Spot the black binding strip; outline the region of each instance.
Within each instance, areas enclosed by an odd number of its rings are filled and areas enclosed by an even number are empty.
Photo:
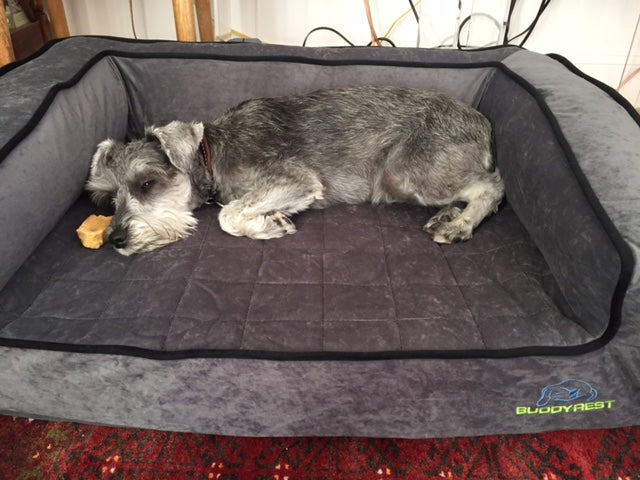
[[[359,351],[350,352],[346,351],[281,351],[226,349],[190,349],[170,351],[157,350],[123,345],[93,344],[76,344],[4,338],[0,338],[0,346],[6,347],[89,354],[120,355],[139,357],[155,360],[182,360],[196,358],[242,359],[282,361],[365,361],[427,359],[503,359],[536,356],[573,356],[588,353],[603,347],[609,340],[603,343],[601,337],[582,345],[563,347],[556,346],[552,347],[534,346],[505,349],[428,350]]]
[[[364,60],[323,60],[291,55],[279,56],[239,56],[220,54],[190,53],[133,52],[108,49],[99,52],[87,61],[69,80],[58,83],[52,86],[25,125],[16,132],[4,145],[0,146],[0,164],[17,145],[29,135],[43,117],[59,91],[69,88],[78,83],[91,67],[107,56],[147,59],[159,58],[176,59],[203,59],[245,62],[246,61],[267,61],[308,64],[326,66],[343,66],[354,65],[389,66],[423,68],[437,65],[425,62]],[[0,77],[14,69],[40,56],[55,45],[68,39],[64,38],[51,40],[38,51],[26,59],[8,64],[0,69]],[[171,40],[139,40],[105,36],[84,36],[88,38],[96,38],[117,41],[121,43],[139,44],[143,43],[150,44],[161,43],[172,44],[179,43]],[[451,64],[458,68],[480,68],[484,66],[501,67],[501,62],[486,62],[482,64],[476,63],[469,67],[465,64],[457,63]],[[475,49],[471,51],[486,51],[520,47],[499,45]],[[360,46],[354,47],[330,47],[334,50],[347,49],[366,49],[372,47]]]
[[[114,50],[103,50],[86,62],[69,80],[58,83],[50,89],[39,106],[24,126],[4,145],[0,147],[0,164],[17,145],[28,136],[41,120],[54,100],[58,92],[74,86],[82,79],[89,69],[105,57],[115,57],[141,59],[192,59],[215,60],[237,62],[272,62],[293,63],[326,66],[349,66],[353,65],[386,66],[416,68],[455,68],[468,69],[488,67],[500,68],[501,62],[488,62],[469,64],[445,63],[430,63],[414,61],[388,61],[382,62],[378,60],[326,60],[288,55],[268,56],[239,56],[220,54],[186,53],[178,53],[157,52],[153,53],[143,52],[130,52]]]
[[[507,69],[508,75],[515,80],[532,95],[547,119],[563,151],[580,187],[588,202],[620,257],[621,264],[619,278],[613,295],[608,326],[600,337],[584,344],[578,346],[558,347],[566,349],[575,350],[576,354],[591,352],[604,346],[612,340],[620,327],[624,300],[625,295],[632,278],[635,265],[635,260],[632,250],[615,226],[591,186],[566,138],[563,134],[558,121],[539,91],[523,78]],[[628,103],[624,97],[617,95],[616,101],[621,104]],[[636,110],[629,103],[630,109]],[[557,347],[542,347],[552,349]]]
[[[68,37],[49,40],[35,52],[23,59],[7,64],[0,68],[0,77],[5,74],[18,67],[35,59],[43,54],[52,47],[58,43],[63,42],[69,39]],[[121,43],[136,43],[140,44],[165,43],[179,43],[172,40],[131,39],[113,36],[91,35],[84,35],[82,36],[75,36],[72,38],[94,38],[117,41]],[[222,43],[220,42],[208,42],[211,43]]]
[[[606,93],[622,107],[626,110],[638,125],[640,126],[640,114],[628,100],[615,89],[607,84],[595,78],[588,75],[579,69],[570,61],[565,57],[561,55],[552,53],[547,55],[549,57],[557,61],[574,74],[587,81]]]
[[[330,352],[281,352],[254,350],[195,349],[172,351],[162,351],[122,345],[84,345],[5,338],[0,338],[0,346],[68,352],[133,356],[159,360],[175,360],[193,358],[229,358],[244,359],[326,361],[386,360],[395,359],[428,359],[510,358],[532,356],[569,356],[585,354],[602,348],[613,339],[620,326],[624,298],[632,276],[635,262],[632,252],[605,211],[583,172],[555,117],[537,89],[523,78],[498,61],[471,63],[432,63],[416,61],[346,60],[326,60],[289,55],[267,56],[241,56],[195,53],[151,53],[104,50],[93,57],[69,80],[53,87],[25,127],[9,143],[14,145],[24,138],[45,113],[58,91],[75,85],[94,64],[108,56],[145,59],[202,59],[241,62],[275,62],[308,64],[324,66],[354,66],[361,65],[415,68],[444,68],[453,69],[496,68],[503,72],[528,92],[535,100],[547,119],[587,200],[618,253],[621,261],[621,271],[612,299],[608,326],[600,337],[580,345],[568,346],[530,346],[506,349],[429,350],[399,351],[353,352],[340,351]],[[614,95],[599,82],[592,82],[624,106],[626,100],[619,95]],[[3,148],[0,152],[0,161],[5,157],[9,149]],[[637,113],[632,117],[638,121]]]
[[[35,52],[28,56],[23,59],[15,61],[0,67],[0,77],[20,66],[29,62],[43,54],[53,46],[64,39],[55,39],[47,42]]]

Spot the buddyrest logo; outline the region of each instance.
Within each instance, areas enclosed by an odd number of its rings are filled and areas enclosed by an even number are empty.
[[[580,380],[572,379],[568,379],[559,383],[546,386],[542,389],[540,398],[538,400],[535,407],[525,406],[520,406],[516,407],[516,415],[539,415],[571,413],[611,409],[616,400],[603,400],[597,401],[598,396],[598,392],[590,383]]]

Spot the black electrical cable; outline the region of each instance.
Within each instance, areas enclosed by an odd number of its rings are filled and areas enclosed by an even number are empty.
[[[340,37],[351,46],[355,46],[355,44],[345,37],[345,36],[335,29],[331,28],[332,27],[320,26],[322,27],[317,27],[311,30],[306,36],[302,44],[303,48],[305,46],[308,39],[311,34],[317,31],[324,30],[329,31],[339,36]]]
[[[393,47],[395,48],[396,46],[394,42],[388,38],[386,37],[379,37],[375,40],[387,42],[388,43]],[[368,48],[370,45],[371,47],[373,42],[372,41],[367,44]]]
[[[412,0],[408,0],[411,8],[415,17],[417,23],[418,22],[419,24],[419,16],[416,8]]]
[[[323,30],[332,32],[342,38],[345,42],[351,46],[357,46],[352,42],[345,36],[335,29],[330,27],[322,26],[321,27],[317,27],[308,32],[303,41],[302,46],[306,46],[307,41],[311,34],[317,31]],[[386,37],[379,37],[367,44],[368,47],[372,46],[373,41],[381,41],[386,42],[390,45],[395,48],[396,46],[393,41]],[[416,20],[419,24],[419,15],[415,6],[413,0],[408,0]],[[461,0],[459,0],[459,8],[461,5]]]
[[[506,45],[508,44],[508,35],[512,16],[517,0],[510,0],[509,8],[506,21],[505,23],[505,27],[503,39],[503,44]]]
[[[322,26],[321,27],[317,27],[311,30],[306,36],[302,44],[303,48],[305,46],[308,39],[311,34],[317,31],[324,30],[329,31],[337,35],[350,45],[355,47],[356,45],[352,42],[345,36],[335,29],[330,27]],[[387,42],[390,45],[395,48],[396,46],[393,41],[386,37],[378,37],[376,40]],[[372,41],[367,44],[367,48],[368,47],[372,46]]]
[[[463,27],[474,17],[484,17],[488,18],[493,22],[496,27],[498,31],[498,38],[501,28],[501,26],[498,20],[497,20],[492,16],[485,13],[480,12],[476,13],[473,13],[464,19],[460,24],[458,28],[456,37],[457,48],[460,50],[464,49],[468,49],[483,48],[481,47],[470,47],[467,45],[462,45],[460,39]],[[499,39],[495,42],[498,43]]]
[[[473,16],[469,15],[460,23],[456,37],[457,49],[462,51],[463,47],[460,41],[460,34],[464,25],[470,21],[472,17]]]
[[[534,20],[528,29],[528,31],[524,38],[520,44],[522,48],[530,36],[538,22],[542,14],[550,4],[551,0],[542,0],[540,8]]]
[[[551,0],[541,0],[539,8],[537,13],[534,19],[530,25],[520,33],[511,38],[507,40],[506,45],[512,42],[516,39],[524,35],[524,38],[519,45],[519,46],[523,47],[526,42],[530,36],[537,24],[540,18],[543,13],[547,8],[551,2]]]

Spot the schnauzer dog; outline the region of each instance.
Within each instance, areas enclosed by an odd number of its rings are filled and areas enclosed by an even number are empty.
[[[220,228],[233,235],[262,239],[276,238],[297,231],[289,217],[308,208],[321,208],[338,203],[378,203],[407,202],[444,207],[423,226],[436,243],[447,243],[468,240],[479,223],[499,206],[504,193],[504,185],[491,155],[491,125],[483,115],[466,104],[439,93],[397,87],[353,87],[293,96],[247,100],[210,123],[172,121],[167,126],[146,128],[145,137],[125,144],[109,139],[100,143],[93,157],[87,187],[97,204],[111,203],[116,210],[107,237],[121,255],[149,251],[188,236],[197,226],[192,210],[212,200],[222,205],[219,215]]]

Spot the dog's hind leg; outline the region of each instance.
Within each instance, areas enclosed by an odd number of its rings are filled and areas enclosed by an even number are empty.
[[[323,187],[320,181],[314,176],[309,175],[289,182],[286,178],[279,178],[277,182],[257,188],[223,206],[219,214],[219,223],[223,231],[235,236],[245,236],[255,239],[266,239],[277,238],[296,232],[296,227],[287,216],[307,209],[314,201],[323,199]]]
[[[497,170],[489,177],[478,181],[467,187],[458,193],[454,202],[447,206],[429,220],[423,229],[432,234],[434,242],[446,244],[467,240],[471,238],[473,231],[485,217],[492,213],[496,212],[504,194],[504,186]],[[466,207],[462,206],[466,203]]]
[[[426,232],[432,235],[445,223],[450,223],[462,213],[466,207],[467,203],[460,200],[455,200],[440,210],[437,214],[430,218],[424,228]]]

